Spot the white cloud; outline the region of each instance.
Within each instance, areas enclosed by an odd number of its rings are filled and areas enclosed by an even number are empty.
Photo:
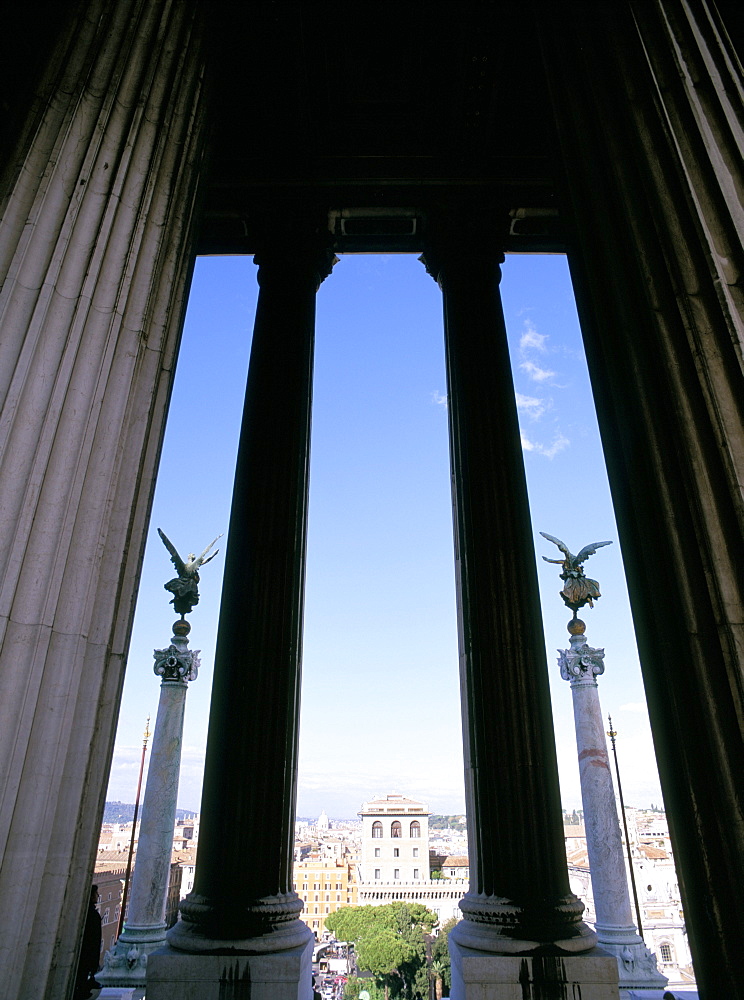
[[[548,447],[543,447],[539,449],[541,454],[548,458],[552,459],[557,454],[562,451],[570,445],[570,441],[563,434],[559,432],[556,436],[552,444]]]
[[[527,396],[517,392],[515,395],[517,407],[519,411],[526,413],[534,420],[538,420],[548,407],[545,401],[535,397]]]
[[[446,395],[441,393],[437,390],[434,390],[431,394],[431,398],[432,402],[447,409],[448,404],[448,400]]]
[[[620,706],[620,711],[625,711],[645,714],[647,710],[646,704],[643,702],[631,702]]]
[[[521,444],[523,451],[534,452],[550,459],[570,445],[570,440],[564,436],[561,432],[558,432],[551,444],[547,446],[538,442],[534,442],[527,438],[523,432],[520,432]]]
[[[551,370],[542,368],[531,361],[524,361],[519,366],[533,381],[542,382],[553,377],[557,374]]]
[[[527,349],[532,349],[543,352],[546,350],[547,335],[539,334],[529,320],[525,320],[525,330],[520,339],[520,350],[524,353]]]

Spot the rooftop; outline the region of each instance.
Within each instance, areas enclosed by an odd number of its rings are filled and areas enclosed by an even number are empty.
[[[409,814],[414,813],[418,814],[429,815],[427,804],[396,793],[390,793],[384,796],[363,803],[359,815],[398,814]]]

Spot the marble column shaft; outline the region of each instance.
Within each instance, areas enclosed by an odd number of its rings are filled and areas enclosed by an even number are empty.
[[[182,903],[181,918],[167,936],[171,947],[188,952],[267,952],[304,946],[312,934],[298,918],[302,905],[291,884],[295,809],[312,376],[316,290],[332,264],[328,235],[316,237],[287,234],[283,247],[257,255],[260,283],[235,481],[218,636],[201,814],[200,840],[193,892]]]
[[[189,682],[196,679],[200,663],[198,650],[188,650],[188,623],[180,621],[175,624],[171,645],[164,650],[155,650],[155,673],[163,677],[144,798],[138,843],[125,923],[122,933],[111,950],[105,954],[103,971],[96,977],[105,986],[145,986],[148,956],[165,942],[165,917],[171,866],[180,771],[185,703]]]
[[[0,236],[0,524],[5,552],[0,575],[0,972],[5,993],[17,1000],[64,996],[76,965],[100,824],[145,533],[191,264],[192,213],[204,144],[201,42],[199,4],[92,0],[75,6],[5,166]]]
[[[561,658],[561,674],[571,684],[584,818],[598,936],[601,940],[600,927],[608,929],[635,929],[632,915],[622,843],[596,680],[591,667],[576,666],[576,674],[570,674],[564,665],[565,655]],[[572,651],[587,658],[604,651],[596,651],[574,641],[581,637],[572,637]]]
[[[744,900],[738,876],[744,864],[744,522],[744,364],[744,253],[742,249],[744,108],[740,69],[731,45],[735,6],[685,0],[655,0],[638,4],[603,5],[601,18],[587,18],[580,6],[565,2],[543,7],[536,22],[556,119],[565,197],[562,207],[571,230],[569,257],[624,560],[657,759],[700,996],[741,996],[741,942],[744,937]]]
[[[443,294],[454,511],[462,707],[471,884],[461,904],[465,918],[452,933],[460,944],[501,953],[528,951],[545,942],[557,943],[566,950],[582,951],[592,947],[596,938],[580,920],[583,906],[569,891],[548,678],[531,528],[513,384],[499,289],[501,255],[461,236],[455,243],[439,242],[423,255],[427,270],[438,280]]]
[[[183,724],[186,695],[189,686],[184,681],[162,680],[161,689],[145,792],[136,858],[130,893],[124,933],[133,928],[162,928],[165,939],[165,913],[174,835],[181,756]]]
[[[568,626],[571,633],[571,648],[560,652],[559,661],[562,678],[570,682],[572,695],[585,829],[596,919],[595,928],[599,945],[617,958],[620,986],[624,989],[662,989],[668,981],[658,970],[655,958],[639,935],[633,920],[624,854],[596,678],[604,672],[604,650],[589,647],[583,633],[583,623],[576,619]]]

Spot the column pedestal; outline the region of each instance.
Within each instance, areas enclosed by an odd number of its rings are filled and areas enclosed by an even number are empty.
[[[450,936],[449,946],[452,974],[452,997],[466,997],[470,1000],[565,1000],[579,997],[583,1000],[618,1000],[617,969],[612,958],[598,949],[578,956],[554,955],[510,956],[488,954],[459,946]]]
[[[312,979],[312,957],[314,941],[310,934],[303,945],[278,952],[250,955],[186,955],[169,947],[162,950],[151,961],[148,970],[148,996],[156,995],[159,1000],[223,1000],[227,997],[236,1000],[304,1000],[313,994],[307,992]]]

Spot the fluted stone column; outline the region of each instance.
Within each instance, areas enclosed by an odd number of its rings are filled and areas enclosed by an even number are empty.
[[[737,874],[744,864],[744,711],[744,573],[744,409],[744,253],[742,249],[744,110],[740,65],[731,46],[737,30],[735,5],[693,0],[651,0],[647,3],[605,4],[590,18],[582,5],[565,1],[540,6],[535,25],[541,40],[544,69],[551,88],[565,182],[562,208],[572,233],[569,257],[624,559],[651,725],[700,996],[742,996],[741,943],[744,938],[744,897]]]
[[[600,946],[615,956],[618,963],[621,991],[641,989],[663,989],[669,980],[657,970],[656,960],[639,935],[633,920],[614,790],[610,769],[596,678],[604,672],[604,650],[588,647],[584,622],[574,617],[568,628],[571,634],[570,649],[559,652],[559,662],[562,679],[569,681],[572,693],[585,828],[596,918],[595,928]]]
[[[454,238],[437,239],[421,258],[443,292],[454,516],[466,802],[468,814],[470,889],[460,904],[464,918],[449,935],[453,966],[453,998],[466,998],[478,975],[469,958],[486,955],[525,956],[546,950],[568,957],[592,949],[597,938],[581,920],[583,905],[569,890],[563,835],[561,805],[535,560],[515,400],[499,286],[502,254],[490,247],[479,233],[460,233]],[[576,963],[562,958],[558,967],[530,966],[535,997],[552,995],[551,976],[573,975]],[[582,996],[616,996],[604,959],[586,960],[599,963],[600,985],[595,995],[588,963]],[[490,964],[494,975],[518,984],[525,964],[518,959]],[[512,996],[496,989],[488,997]]]
[[[200,665],[199,650],[188,650],[189,623],[182,619],[173,625],[174,634],[169,647],[154,651],[155,660],[154,671],[162,680],[141,819],[139,840],[124,929],[114,946],[105,956],[103,970],[96,977],[103,986],[145,987],[148,956],[165,942],[166,923],[165,918],[172,855],[180,769],[185,701],[189,682],[196,679]]]
[[[66,996],[76,965],[98,836],[144,540],[191,263],[192,214],[204,144],[200,4],[146,0],[91,0],[70,6],[74,14],[54,51],[16,145],[3,165],[0,234],[0,527],[4,552],[0,574],[0,972],[3,994],[16,1000]]]
[[[309,1000],[312,995],[310,963],[314,936],[298,917],[303,905],[292,887],[311,398],[316,290],[334,262],[328,234],[287,230],[284,244],[256,255],[260,285],[236,473],[217,646],[194,890],[181,904],[181,918],[168,935],[168,949],[149,960],[148,999],[221,998],[228,982],[251,982],[251,1000]]]

